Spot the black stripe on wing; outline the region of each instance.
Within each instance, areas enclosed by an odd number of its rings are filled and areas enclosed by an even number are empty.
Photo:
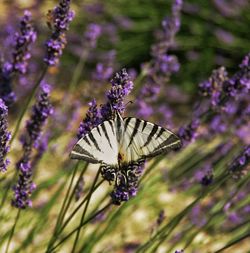
[[[112,149],[112,147],[109,136],[108,135],[107,130],[105,126],[105,121],[102,125],[101,123],[101,127],[103,131],[106,138],[107,139],[110,146]]]
[[[100,151],[101,153],[101,150],[95,138],[91,132],[89,132],[88,135],[90,139],[93,143],[96,149]]]
[[[135,125],[132,133],[130,141],[128,147],[131,145],[135,137],[138,132],[138,131],[140,124],[142,121],[138,119],[136,119]]]
[[[144,147],[148,145],[152,139],[154,135],[155,135],[159,128],[159,127],[160,126],[154,125],[146,141],[144,145]]]
[[[73,149],[71,153],[70,154],[70,158],[73,159],[83,159],[88,162],[94,163],[98,163],[99,162],[98,159],[97,159],[90,153],[86,150],[81,147],[80,144],[76,144]]]

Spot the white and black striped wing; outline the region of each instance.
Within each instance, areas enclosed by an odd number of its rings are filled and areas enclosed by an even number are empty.
[[[124,118],[124,135],[122,145],[122,149],[125,154],[125,161],[127,162],[134,161],[138,160],[142,158],[149,158],[167,152],[172,149],[175,149],[181,146],[181,142],[179,138],[172,132],[157,125],[146,121],[135,118]]]
[[[91,130],[91,131],[78,141],[74,147],[70,155],[71,159],[77,159],[84,160],[91,163],[103,163],[111,165],[117,165],[118,163],[117,159],[118,155],[118,146],[115,128],[114,121],[110,120],[104,122]]]

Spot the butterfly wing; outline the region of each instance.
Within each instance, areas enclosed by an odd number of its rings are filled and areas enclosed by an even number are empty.
[[[77,142],[72,151],[70,155],[71,159],[77,159],[84,160],[91,163],[104,163],[110,165],[117,165],[118,163],[117,159],[118,155],[118,145],[115,128],[114,121],[110,120],[109,121],[105,121],[101,124],[94,128],[87,134]]]
[[[172,149],[175,149],[181,146],[181,142],[179,138],[175,134],[168,130],[155,124],[142,120],[135,118],[130,117],[124,119],[124,136],[122,141],[121,148],[125,156],[124,160],[127,162],[153,157],[162,153],[166,153]]]

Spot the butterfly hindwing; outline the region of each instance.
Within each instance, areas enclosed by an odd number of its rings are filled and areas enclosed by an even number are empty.
[[[116,135],[115,126],[113,119],[108,121],[105,121],[101,124],[94,128],[87,134],[77,142],[73,149],[71,153],[71,158],[79,159],[84,160],[88,162],[95,163],[103,163],[113,165],[117,165],[118,147],[117,139]]]
[[[153,157],[157,155],[179,147],[181,146],[181,142],[179,138],[175,134],[170,131],[155,124],[142,120],[135,118],[124,118],[124,136],[122,145],[122,149],[125,153],[127,162],[134,161],[141,159]]]

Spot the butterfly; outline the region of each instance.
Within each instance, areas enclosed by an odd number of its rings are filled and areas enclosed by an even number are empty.
[[[84,160],[91,163],[98,163],[112,167],[118,168],[162,154],[174,149],[181,148],[181,142],[179,137],[169,130],[155,124],[133,117],[122,118],[119,112],[115,111],[113,119],[105,121],[92,129],[89,133],[84,136],[76,143],[71,152],[70,157],[73,159],[77,159]]]

